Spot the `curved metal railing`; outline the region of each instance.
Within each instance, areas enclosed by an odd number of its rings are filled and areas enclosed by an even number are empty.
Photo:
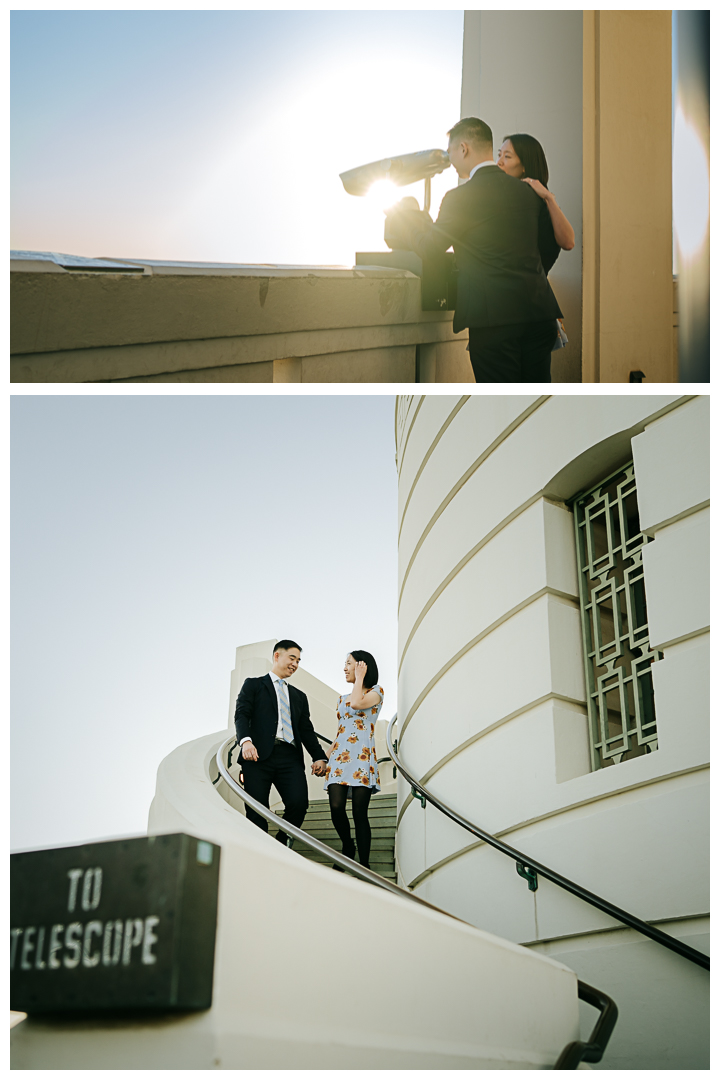
[[[641,933],[699,966],[709,970],[710,964],[709,957],[647,923],[505,843],[500,839],[475,825],[450,808],[420,783],[402,764],[398,756],[397,741],[393,742],[391,733],[397,718],[396,713],[388,726],[386,737],[389,752],[395,767],[410,785],[413,795],[420,799],[423,809],[427,801],[456,823],[503,854],[515,860],[518,873],[528,881],[528,887],[535,892],[538,886],[537,877],[541,876],[619,921]]]
[[[555,1070],[573,1070],[583,1061],[593,1063],[600,1061],[611,1035],[618,1017],[618,1008],[614,1001],[602,992],[578,979],[578,995],[580,999],[600,1010],[600,1015],[588,1042],[576,1041],[568,1044],[563,1050],[554,1067]]]
[[[362,880],[408,899],[461,922],[467,922],[433,905],[398,885],[362,866],[326,845],[302,829],[284,820],[248,794],[240,784],[229,774],[232,752],[237,744],[236,738],[230,737],[217,749],[216,762],[219,776],[211,783],[216,784],[221,777],[234,793],[269,822],[274,824],[289,836],[300,840],[316,851],[332,858],[334,863],[349,871]],[[601,1010],[601,1014],[589,1042],[572,1042],[565,1047],[555,1065],[554,1069],[575,1069],[580,1061],[584,1060],[596,1062],[600,1060],[614,1027],[618,1013],[617,1006],[606,994],[578,980],[578,997]],[[388,742],[391,757],[383,760],[391,760],[407,777]],[[330,745],[331,740],[316,732],[319,738]],[[388,727],[388,734],[395,720],[395,716]],[[227,765],[223,759],[227,752]]]
[[[244,803],[289,836],[301,841],[319,853],[330,857],[335,864],[352,873],[360,879],[455,919],[464,921],[417,896],[393,882],[366,868],[315,838],[311,834],[281,818],[247,793],[241,784],[229,774],[229,759],[227,766],[223,760],[226,750],[229,758],[236,743],[235,739],[231,736],[220,746],[216,754],[216,762],[219,774],[235,794],[239,796]]]

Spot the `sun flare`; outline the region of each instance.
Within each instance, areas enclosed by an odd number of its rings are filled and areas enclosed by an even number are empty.
[[[365,196],[370,202],[380,210],[384,210],[395,204],[402,196],[402,191],[399,187],[388,180],[379,180],[374,183]]]

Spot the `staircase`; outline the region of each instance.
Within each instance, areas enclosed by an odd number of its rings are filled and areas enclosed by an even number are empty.
[[[397,816],[397,795],[378,794],[371,797],[369,809],[369,820],[372,833],[370,856],[370,869],[393,881],[397,880],[395,866],[395,843]],[[339,852],[341,844],[331,820],[328,798],[311,801],[302,828],[316,838]],[[331,860],[299,840],[293,844],[293,850],[311,860],[327,866],[332,865]],[[349,799],[347,809],[353,840],[355,833],[350,803]],[[273,837],[278,831],[271,824],[269,830]]]

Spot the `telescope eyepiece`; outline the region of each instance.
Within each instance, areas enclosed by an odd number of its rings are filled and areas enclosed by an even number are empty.
[[[442,172],[451,165],[446,151],[436,148],[384,159],[341,173],[340,178],[346,191],[350,194],[360,196],[365,195],[373,184],[380,180],[387,180],[401,187],[429,178]]]

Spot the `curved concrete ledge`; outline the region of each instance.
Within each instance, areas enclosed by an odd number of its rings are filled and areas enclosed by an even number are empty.
[[[292,382],[475,381],[466,350],[467,334],[453,335],[450,312],[423,312],[419,278],[407,271],[373,266],[352,267],[174,263],[145,260],[89,260],[28,251],[11,263],[11,382],[151,381]]]

